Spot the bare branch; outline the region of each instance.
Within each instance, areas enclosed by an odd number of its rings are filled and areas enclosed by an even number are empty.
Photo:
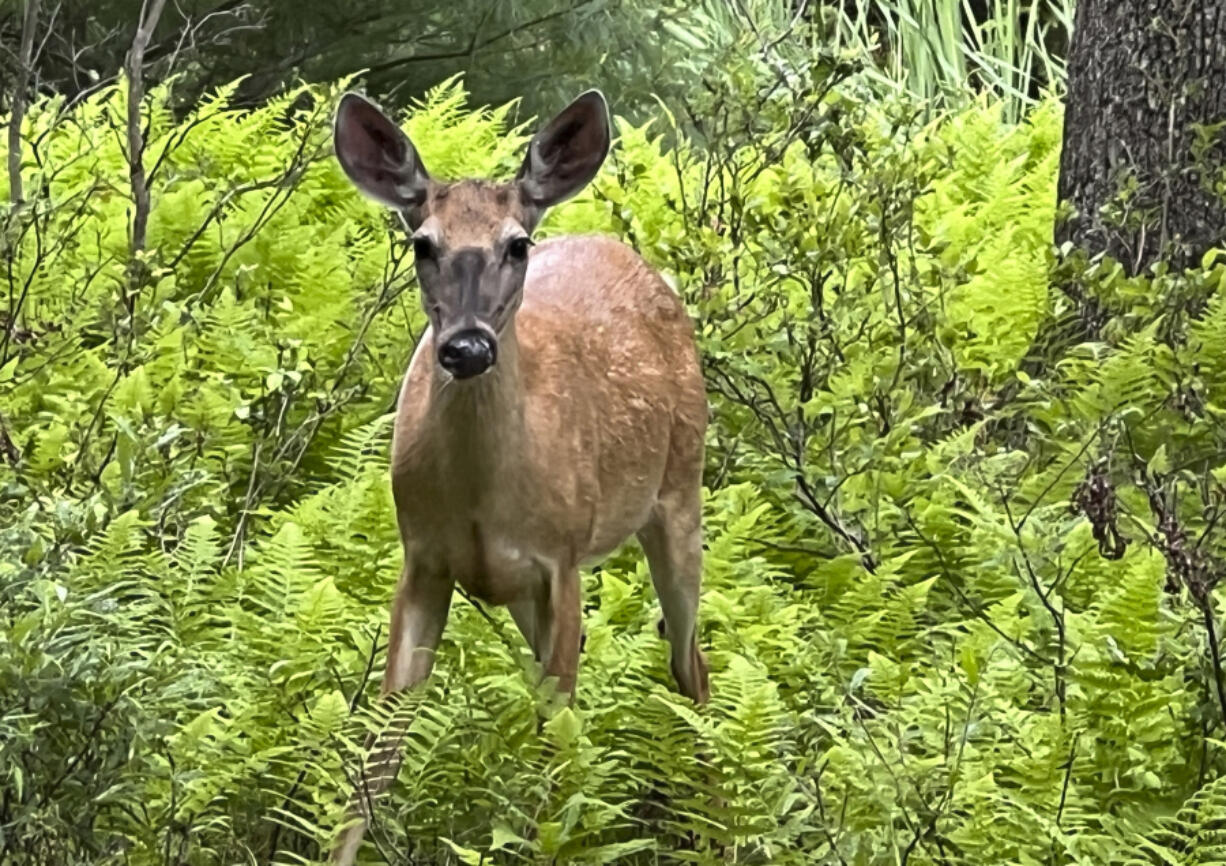
[[[483,40],[478,41],[480,29],[475,30],[468,44],[457,49],[438,53],[405,56],[370,65],[367,70],[367,74],[377,74],[405,65],[449,59],[472,58],[479,52],[507,38],[550,21],[579,11],[590,4],[590,0],[580,0],[574,4],[505,29]]]
[[[150,207],[150,199],[143,161],[145,141],[141,121],[141,111],[144,99],[143,73],[145,52],[165,5],[165,0],[143,0],[140,16],[140,22],[125,64],[129,87],[127,119],[128,156],[134,209],[130,250],[133,255],[143,250],[146,242],[147,225]]]

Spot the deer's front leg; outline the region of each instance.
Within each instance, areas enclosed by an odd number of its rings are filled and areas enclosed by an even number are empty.
[[[454,585],[451,580],[433,575],[421,568],[406,566],[393,605],[389,627],[388,660],[382,684],[382,692],[384,696],[418,684],[427,679],[433,667],[435,652],[440,641],[447,618]]]
[[[582,636],[581,586],[578,571],[574,568],[559,568],[553,576],[550,583],[547,662],[545,668],[545,677],[557,677],[559,691],[566,693],[573,699],[575,690]]]
[[[382,697],[419,684],[428,678],[447,618],[453,589],[452,582],[406,562],[393,604],[389,629],[388,659],[382,685]],[[345,831],[333,851],[331,859],[340,866],[349,866],[353,863],[368,826],[375,799],[393,781],[399,766],[399,746],[404,734],[404,724],[393,722],[377,739],[372,735],[366,740],[370,755],[354,791],[348,818],[357,821]]]

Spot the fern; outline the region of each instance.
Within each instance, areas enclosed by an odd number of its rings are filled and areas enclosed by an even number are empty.
[[[1137,855],[1126,861],[1131,864],[1179,864],[1189,866],[1205,866],[1226,862],[1226,826],[1222,823],[1226,817],[1226,782],[1219,778],[1210,782],[1191,797],[1173,817],[1163,822],[1163,827],[1135,840]]]
[[[1202,606],[1170,581],[1141,475],[1163,479],[1177,515],[1208,557],[1224,549],[1212,508],[1221,482],[1221,409],[1226,388],[1221,266],[1127,280],[1108,262],[1073,273],[1048,258],[1061,121],[1058,102],[1045,100],[1017,125],[986,101],[918,126],[906,100],[877,98],[854,76],[816,94],[785,96],[741,58],[736,73],[709,80],[735,120],[699,147],[664,121],[637,127],[619,118],[614,153],[595,183],[542,229],[615,233],[637,246],[683,297],[699,332],[711,392],[700,639],[712,665],[713,701],[699,709],[675,695],[647,566],[632,542],[583,576],[587,636],[576,705],[561,710],[507,615],[455,599],[430,683],[413,693],[377,700],[401,549],[387,467],[395,394],[425,317],[388,216],[356,195],[327,152],[329,111],[344,83],[298,89],[257,108],[234,110],[226,86],[176,122],[163,89],[150,94],[150,152],[166,155],[153,181],[148,277],[135,291],[128,266],[126,164],[112,125],[123,122],[123,92],[105,88],[75,105],[66,124],[55,101],[31,105],[27,134],[44,140],[28,180],[47,194],[7,222],[4,245],[21,334],[0,365],[0,844],[15,863],[315,862],[339,821],[366,734],[405,724],[404,761],[373,835],[407,862],[986,863],[1216,862],[1223,763]],[[517,105],[471,108],[461,82],[445,80],[402,118],[436,176],[510,175],[532,126],[513,121]],[[1068,313],[1057,279],[1075,279],[1107,317],[1094,341],[1036,359],[1035,334]],[[1077,488],[1104,472],[1117,529],[1131,541],[1119,559],[1104,559]]]

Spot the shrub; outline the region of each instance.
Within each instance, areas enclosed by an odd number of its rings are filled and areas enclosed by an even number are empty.
[[[398,712],[412,718],[401,777],[371,836],[394,862],[1101,863],[1134,855],[1172,858],[1209,836],[1220,768],[1218,674],[1206,651],[1217,601],[1210,576],[1222,553],[1225,265],[1126,280],[1109,263],[1057,258],[1048,247],[1061,125],[1058,105],[1045,101],[1016,126],[986,101],[929,122],[903,98],[875,99],[848,58],[817,56],[808,72],[777,87],[755,67],[711,81],[703,150],[666,127],[621,125],[613,158],[592,188],[550,217],[542,232],[610,231],[632,243],[676,284],[697,321],[712,396],[702,640],[711,651],[713,703],[699,711],[672,693],[644,563],[628,548],[585,576],[587,639],[576,707],[558,711],[534,688],[534,666],[503,612],[456,604],[430,685],[381,707],[372,703],[399,549],[385,468],[394,391],[423,322],[404,248],[390,220],[350,189],[326,151],[335,87],[305,87],[254,111],[229,110],[224,91],[176,124],[155,92],[149,108],[154,203],[147,251],[129,254],[122,90],[103,91],[63,115],[55,101],[33,106],[25,138],[41,142],[26,184],[39,193],[3,219],[9,302],[0,352],[0,570],[0,847],[8,863],[298,862],[316,857],[338,817],[363,732]],[[525,139],[503,109],[468,110],[460,83],[432,91],[407,122],[436,174],[510,173]]]

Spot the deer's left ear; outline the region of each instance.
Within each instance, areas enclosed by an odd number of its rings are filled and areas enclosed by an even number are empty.
[[[575,195],[595,177],[608,153],[611,139],[608,107],[604,97],[598,90],[589,90],[578,97],[543,128],[530,142],[525,159],[516,177],[525,198],[538,213]]]
[[[355,93],[347,93],[340,99],[334,127],[334,146],[337,159],[348,177],[367,196],[389,207],[404,210],[419,206],[425,201],[429,177],[409,137],[371,101]]]

